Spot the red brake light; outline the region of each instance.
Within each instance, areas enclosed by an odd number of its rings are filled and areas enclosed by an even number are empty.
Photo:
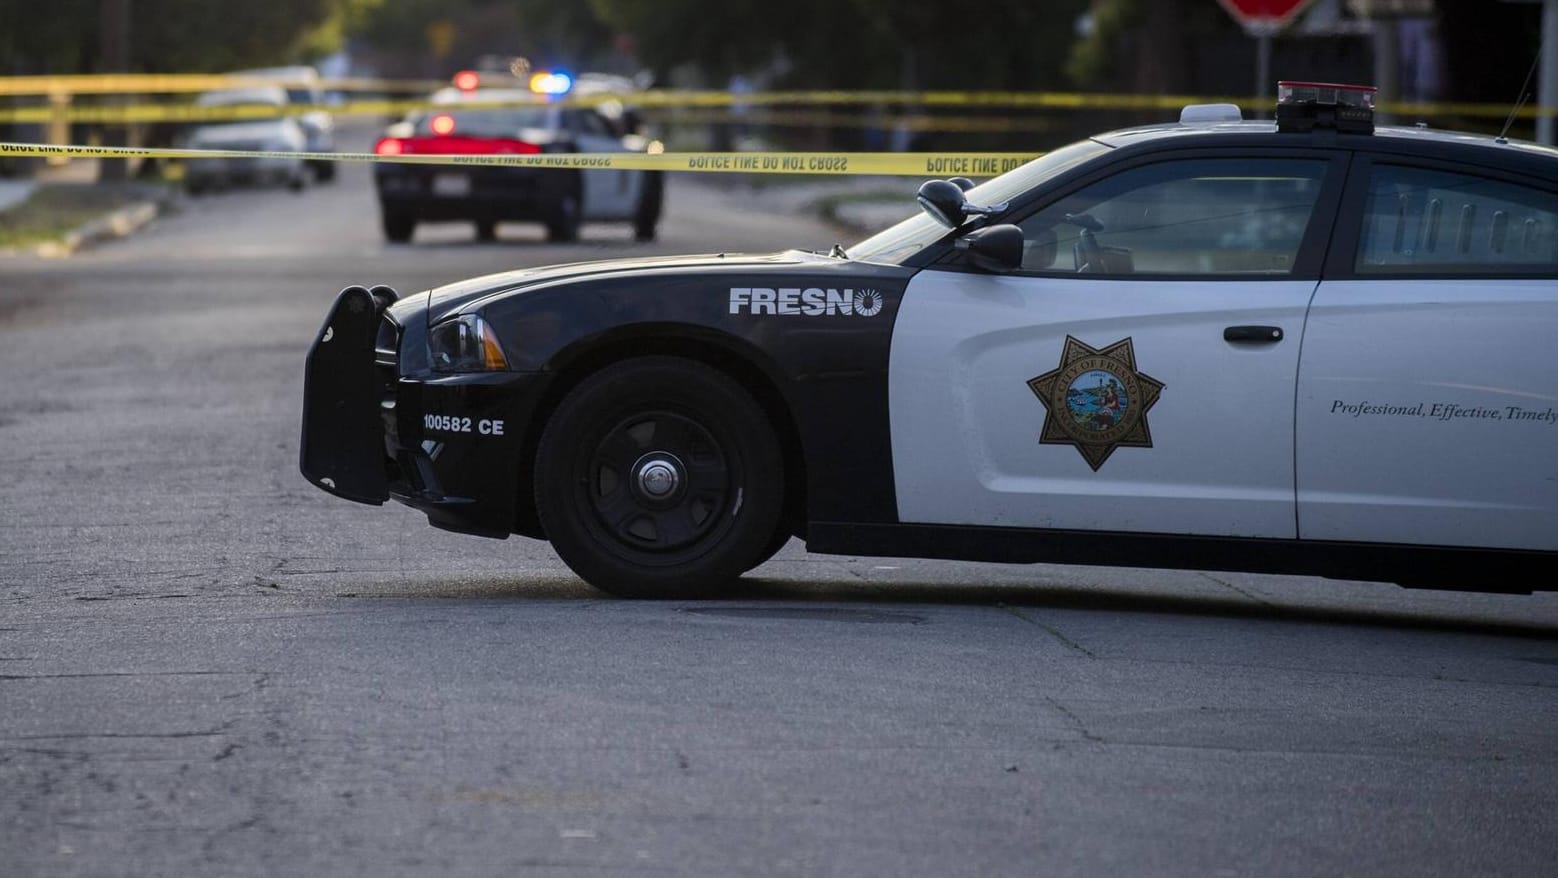
[[[456,136],[435,136],[400,139],[385,138],[375,147],[375,152],[381,155],[439,155],[464,155],[539,154],[542,150],[539,145],[519,140],[503,138],[481,138]]]
[[[453,79],[454,85],[459,89],[465,91],[470,91],[476,89],[480,83],[480,73],[470,70],[458,72]]]
[[[456,126],[454,118],[450,115],[446,114],[441,114],[433,117],[430,123],[430,127],[433,132],[438,135],[448,135],[453,132]]]

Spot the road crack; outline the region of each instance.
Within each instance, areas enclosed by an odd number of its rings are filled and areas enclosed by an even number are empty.
[[[1004,604],[996,604],[997,607],[1024,622],[1039,628],[1047,633],[1068,648],[1089,658],[1097,659],[1097,655],[1085,647],[1065,635],[1053,627],[1037,619],[1030,617],[1017,608]]]

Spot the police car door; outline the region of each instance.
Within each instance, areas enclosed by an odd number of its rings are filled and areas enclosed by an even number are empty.
[[[1558,192],[1551,184],[1473,167],[1380,156],[1356,161],[1332,260],[1315,299],[1306,331],[1297,402],[1297,472],[1299,537],[1309,539],[1558,550],[1558,347],[1552,343],[1558,312]]]
[[[612,219],[630,216],[636,203],[639,173],[607,169],[591,169],[583,171],[584,187],[584,215],[586,219]],[[587,153],[620,153],[628,151],[619,136],[611,129],[608,122],[593,110],[575,109],[564,112],[565,123],[572,133],[579,151]]]
[[[1026,240],[1023,269],[1000,276],[953,263],[929,268],[913,278],[899,308],[890,357],[890,411],[897,500],[901,522],[1283,538],[1294,538],[1293,405],[1302,324],[1317,278],[1346,159],[1319,151],[1211,151],[1144,159],[1085,178],[1017,220]]]

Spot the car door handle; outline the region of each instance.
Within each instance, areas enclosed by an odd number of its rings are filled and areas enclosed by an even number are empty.
[[[1283,330],[1279,327],[1271,326],[1247,325],[1243,326],[1232,326],[1225,328],[1223,335],[1224,341],[1235,342],[1275,343],[1282,340],[1284,336]]]

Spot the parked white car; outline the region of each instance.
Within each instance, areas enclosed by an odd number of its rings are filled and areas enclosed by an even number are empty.
[[[195,159],[186,163],[185,187],[192,195],[236,184],[285,185],[297,192],[305,186],[305,166],[302,158],[284,154],[304,152],[307,144],[305,132],[295,118],[279,117],[214,123],[200,126],[192,132],[187,141],[189,148],[265,152],[271,155]],[[286,93],[280,86],[223,90],[201,94],[195,104],[204,107],[257,107],[281,111],[288,103]]]
[[[312,66],[296,65],[233,71],[233,76],[274,81],[283,88],[290,104],[320,108],[329,102],[321,84],[318,72]],[[295,116],[304,133],[307,152],[322,153],[335,151],[333,114],[325,110],[315,109]],[[324,159],[305,161],[316,181],[323,182],[335,179],[335,162]]]

